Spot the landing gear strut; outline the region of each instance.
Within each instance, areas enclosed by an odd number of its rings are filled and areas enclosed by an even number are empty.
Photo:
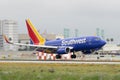
[[[71,58],[76,58],[75,52],[73,50],[73,55],[71,55]]]

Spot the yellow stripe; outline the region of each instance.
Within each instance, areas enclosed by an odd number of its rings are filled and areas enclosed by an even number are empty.
[[[28,23],[32,29],[35,33],[35,34],[40,42],[41,43],[38,43],[43,45],[45,43],[45,39],[39,34],[37,30],[28,18],[27,22],[28,20]]]
[[[38,33],[36,28],[34,26],[28,18],[28,22],[30,26],[35,33],[35,34],[39,40],[40,42],[40,37]]]

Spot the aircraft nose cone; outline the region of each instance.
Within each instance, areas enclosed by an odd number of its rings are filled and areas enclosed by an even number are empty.
[[[106,41],[103,40],[102,43],[103,47],[106,43]]]

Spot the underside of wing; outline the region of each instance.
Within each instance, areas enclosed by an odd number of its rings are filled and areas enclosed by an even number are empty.
[[[48,53],[52,53],[65,54],[69,53],[73,48],[74,47],[66,46],[56,46],[42,45],[29,44],[15,43],[14,43],[8,40],[8,39],[5,35],[3,36],[6,42],[13,45],[24,46],[32,47],[37,51]]]

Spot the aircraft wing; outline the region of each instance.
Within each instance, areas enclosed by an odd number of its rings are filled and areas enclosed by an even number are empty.
[[[57,49],[59,47],[55,46],[51,46],[41,45],[27,44],[17,43],[14,43],[8,40],[8,39],[4,34],[3,36],[4,38],[7,43],[20,46],[26,46],[35,47],[48,48],[53,48]]]
[[[65,46],[53,46],[41,45],[27,44],[18,43],[14,43],[8,40],[8,39],[4,34],[3,36],[4,38],[7,43],[20,46],[25,46],[37,48],[34,50],[39,51],[43,51],[47,53],[56,53],[58,49],[63,47]],[[73,47],[67,46],[69,49],[73,49]]]

